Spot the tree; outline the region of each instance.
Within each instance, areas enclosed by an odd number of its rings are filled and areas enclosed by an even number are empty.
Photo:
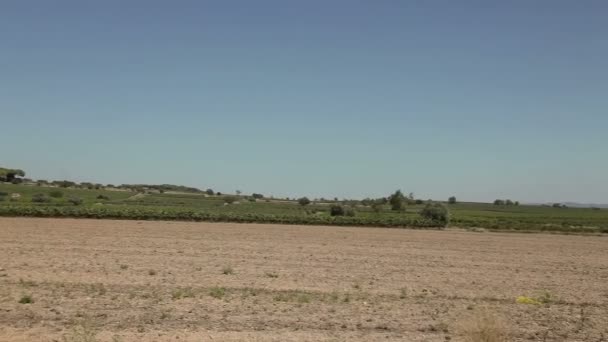
[[[426,219],[432,220],[439,223],[444,227],[449,224],[450,216],[449,211],[447,207],[441,203],[431,202],[426,205],[420,212],[421,216]]]
[[[389,201],[389,202],[391,206],[391,210],[398,211],[402,210],[403,208],[403,203],[405,199],[405,197],[401,191],[402,190],[397,190],[395,193],[390,196]]]
[[[519,201],[515,201],[514,204],[515,206],[519,206],[520,205]]]
[[[301,206],[305,206],[310,204],[311,202],[307,197],[303,197],[298,199],[298,202]]]
[[[261,194],[257,193],[253,193],[252,196],[255,199],[262,199],[265,197]]]
[[[207,195],[212,196],[216,193],[211,189],[207,189],[205,192]]]
[[[236,190],[236,195],[239,196],[240,196],[242,192],[240,190]]]
[[[22,170],[18,169],[14,169],[0,168],[0,182],[4,182],[19,183],[21,182],[21,179],[16,177],[25,177],[25,172]]]
[[[509,199],[508,198],[505,202],[505,203],[507,206],[511,206],[514,205],[513,201]]]
[[[498,199],[497,198],[494,202],[494,205],[500,206],[505,205],[505,204],[504,200]]]
[[[450,198],[449,196],[448,203],[451,204],[456,204],[457,201],[455,196],[451,196]]]

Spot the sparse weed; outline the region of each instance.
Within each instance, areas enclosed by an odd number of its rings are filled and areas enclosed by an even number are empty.
[[[26,294],[22,296],[19,301],[20,304],[32,304],[34,301],[32,296],[28,294]]]
[[[229,266],[225,266],[222,270],[222,274],[226,275],[230,275],[234,274],[234,272],[233,268]]]
[[[157,272],[155,270],[151,269],[148,271],[148,275],[153,276],[157,274]]]
[[[98,341],[96,337],[97,333],[93,327],[88,323],[83,323],[71,329],[70,333],[67,334],[62,337],[63,342],[96,342]],[[114,341],[118,341],[115,338]]]
[[[506,329],[502,322],[493,314],[487,311],[480,311],[470,319],[461,323],[459,329],[465,342],[507,342],[507,334]]]
[[[226,293],[226,289],[223,287],[214,287],[210,289],[209,294],[212,297],[218,299],[220,299],[224,297]]]
[[[172,299],[177,300],[185,298],[193,298],[194,296],[194,294],[191,288],[180,288],[173,291],[172,295]]]
[[[125,270],[128,269],[129,266],[125,264],[121,264],[120,267],[121,270]]]
[[[272,272],[266,272],[265,275],[266,277],[273,278],[277,278],[280,276],[276,273]]]

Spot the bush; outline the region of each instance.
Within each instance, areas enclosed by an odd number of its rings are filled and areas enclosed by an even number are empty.
[[[78,197],[70,197],[67,201],[76,206],[83,204],[83,199]]]
[[[341,216],[354,217],[356,213],[355,214],[355,210],[351,207],[345,207],[341,205],[332,205],[330,208],[330,215],[333,216]]]
[[[298,198],[298,203],[303,206],[309,205],[311,202],[307,197],[303,197],[299,199]]]
[[[51,202],[51,198],[47,195],[42,193],[38,193],[33,195],[31,201],[35,203],[46,203]]]
[[[4,192],[0,191],[0,196],[7,196],[10,195],[6,192]]]
[[[237,201],[237,197],[232,196],[228,196],[224,198],[224,202],[228,204],[231,204]]]
[[[96,197],[96,198],[100,200],[109,200],[111,199],[107,196],[105,195],[101,195],[101,194]]]
[[[345,211],[343,206],[339,205],[332,205],[330,208],[330,215],[333,216],[343,216],[345,215]]]
[[[6,200],[6,197],[4,196],[0,196],[0,202],[2,202]]]
[[[213,190],[211,189],[207,189],[205,192],[207,195],[212,196],[215,194]]]
[[[420,215],[424,218],[437,222],[446,227],[449,223],[450,216],[449,211],[446,206],[440,203],[434,202],[433,203],[429,203],[420,211]]]
[[[263,199],[264,196],[262,194],[254,193],[253,192],[252,197],[255,199]]]
[[[389,201],[389,202],[391,206],[391,210],[395,211],[399,211],[403,209],[403,202],[405,201],[405,197],[402,193],[401,190],[397,190],[395,193],[390,196]]]
[[[58,190],[54,190],[49,192],[50,197],[57,198],[62,198],[64,194],[63,193],[63,192]]]

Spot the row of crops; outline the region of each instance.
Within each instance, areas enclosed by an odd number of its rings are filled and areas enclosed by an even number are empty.
[[[0,216],[50,217],[57,218],[63,217],[103,219],[155,220],[210,222],[264,223],[285,224],[318,225],[359,226],[415,228],[442,228],[445,224],[439,221],[431,220],[420,217],[354,217],[310,215],[306,216],[261,214],[257,213],[218,213],[176,208],[167,209],[123,206],[75,206],[71,207],[59,206],[31,206],[7,205],[0,207]]]

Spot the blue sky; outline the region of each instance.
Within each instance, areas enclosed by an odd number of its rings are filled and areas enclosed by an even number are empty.
[[[504,197],[525,202],[565,201],[608,202],[608,2],[602,1],[246,1],[3,1],[0,5],[0,140],[0,165],[25,169],[34,179],[68,179],[109,183],[177,183],[228,192],[238,190],[283,196],[338,197],[356,198],[382,196],[399,188],[423,198],[445,199],[452,194],[463,200],[486,201]]]

